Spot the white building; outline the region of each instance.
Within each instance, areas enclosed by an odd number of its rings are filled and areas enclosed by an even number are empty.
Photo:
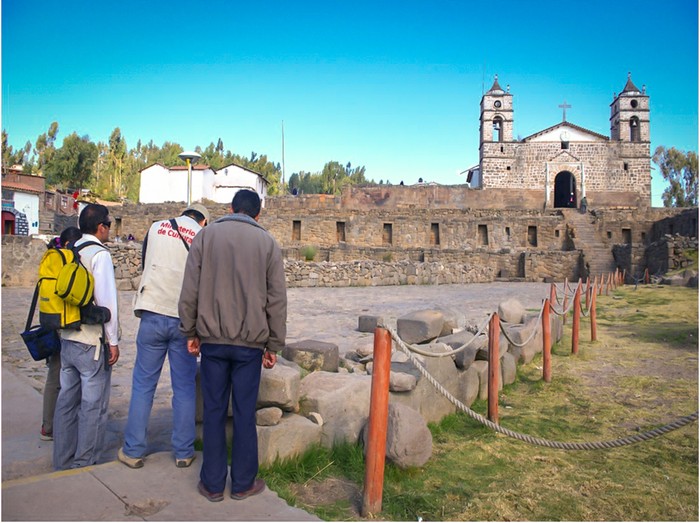
[[[261,174],[234,164],[230,164],[216,171],[205,165],[194,164],[192,168],[191,191],[192,189],[191,201],[195,202],[207,199],[219,203],[230,203],[235,193],[241,188],[255,190],[260,197],[264,207],[268,182]],[[140,171],[140,183],[139,202],[146,203],[187,202],[188,171],[186,166],[175,166],[169,168],[157,163],[147,167]]]

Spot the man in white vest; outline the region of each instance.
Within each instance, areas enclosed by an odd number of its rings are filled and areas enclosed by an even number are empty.
[[[193,204],[183,211],[182,216],[153,223],[144,240],[142,251],[142,264],[143,272],[134,303],[134,314],[141,319],[136,341],[137,353],[133,373],[131,399],[123,446],[118,452],[118,460],[132,468],[143,468],[147,447],[147,428],[155,392],[165,358],[167,353],[171,372],[173,420],[172,443],[176,467],[189,467],[194,460],[195,418],[197,360],[188,353],[186,337],[179,331],[178,303],[189,248],[195,235],[209,222],[209,212],[202,204]]]

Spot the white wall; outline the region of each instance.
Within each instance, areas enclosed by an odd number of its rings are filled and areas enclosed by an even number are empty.
[[[39,233],[39,195],[18,192],[14,192],[14,203],[15,209],[25,214],[28,222],[28,234],[30,235]]]
[[[238,190],[243,189],[251,189],[257,192],[261,198],[263,207],[265,203],[265,199],[267,195],[266,186],[262,178],[258,175],[250,171],[234,165],[229,165],[218,170],[214,176],[214,196],[212,199],[218,203],[230,203]]]

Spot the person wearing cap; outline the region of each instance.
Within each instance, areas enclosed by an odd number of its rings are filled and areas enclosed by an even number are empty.
[[[124,434],[124,446],[118,450],[118,460],[131,468],[143,468],[147,446],[147,428],[155,392],[166,355],[168,356],[171,374],[173,419],[172,444],[176,467],[189,467],[194,458],[196,386],[197,361],[188,353],[186,337],[179,332],[178,302],[188,253],[194,237],[209,222],[210,214],[204,205],[196,203],[187,207],[180,217],[153,222],[142,245],[142,276],[134,301],[134,314],[141,319],[136,339],[137,353],[133,371],[132,388],[128,418]]]

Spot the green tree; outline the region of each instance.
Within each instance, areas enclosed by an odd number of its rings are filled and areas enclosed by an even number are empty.
[[[92,176],[98,154],[98,148],[87,136],[79,137],[75,132],[64,139],[62,147],[56,151],[51,160],[44,168],[48,183],[64,189],[74,188],[81,189],[88,186]]]
[[[40,135],[35,142],[34,150],[34,154],[36,157],[36,162],[34,165],[34,172],[40,174],[44,174],[44,168],[52,159],[56,151],[54,143],[55,143],[59,130],[59,126],[57,122],[52,122],[47,132]]]
[[[127,147],[126,142],[121,134],[120,128],[116,127],[111,133],[108,144],[107,169],[109,180],[109,186],[110,196],[121,197],[126,190],[123,180],[123,175],[124,165],[127,154]]]
[[[686,152],[672,148],[668,149],[663,146],[658,146],[652,159],[657,165],[663,177],[670,184],[663,192],[662,198],[665,207],[690,207],[698,205],[698,160],[697,153],[693,151]]]
[[[8,144],[8,133],[3,128],[2,133],[2,167],[4,172],[10,167],[16,164],[23,164],[26,156],[26,147],[15,152],[12,146]]]

